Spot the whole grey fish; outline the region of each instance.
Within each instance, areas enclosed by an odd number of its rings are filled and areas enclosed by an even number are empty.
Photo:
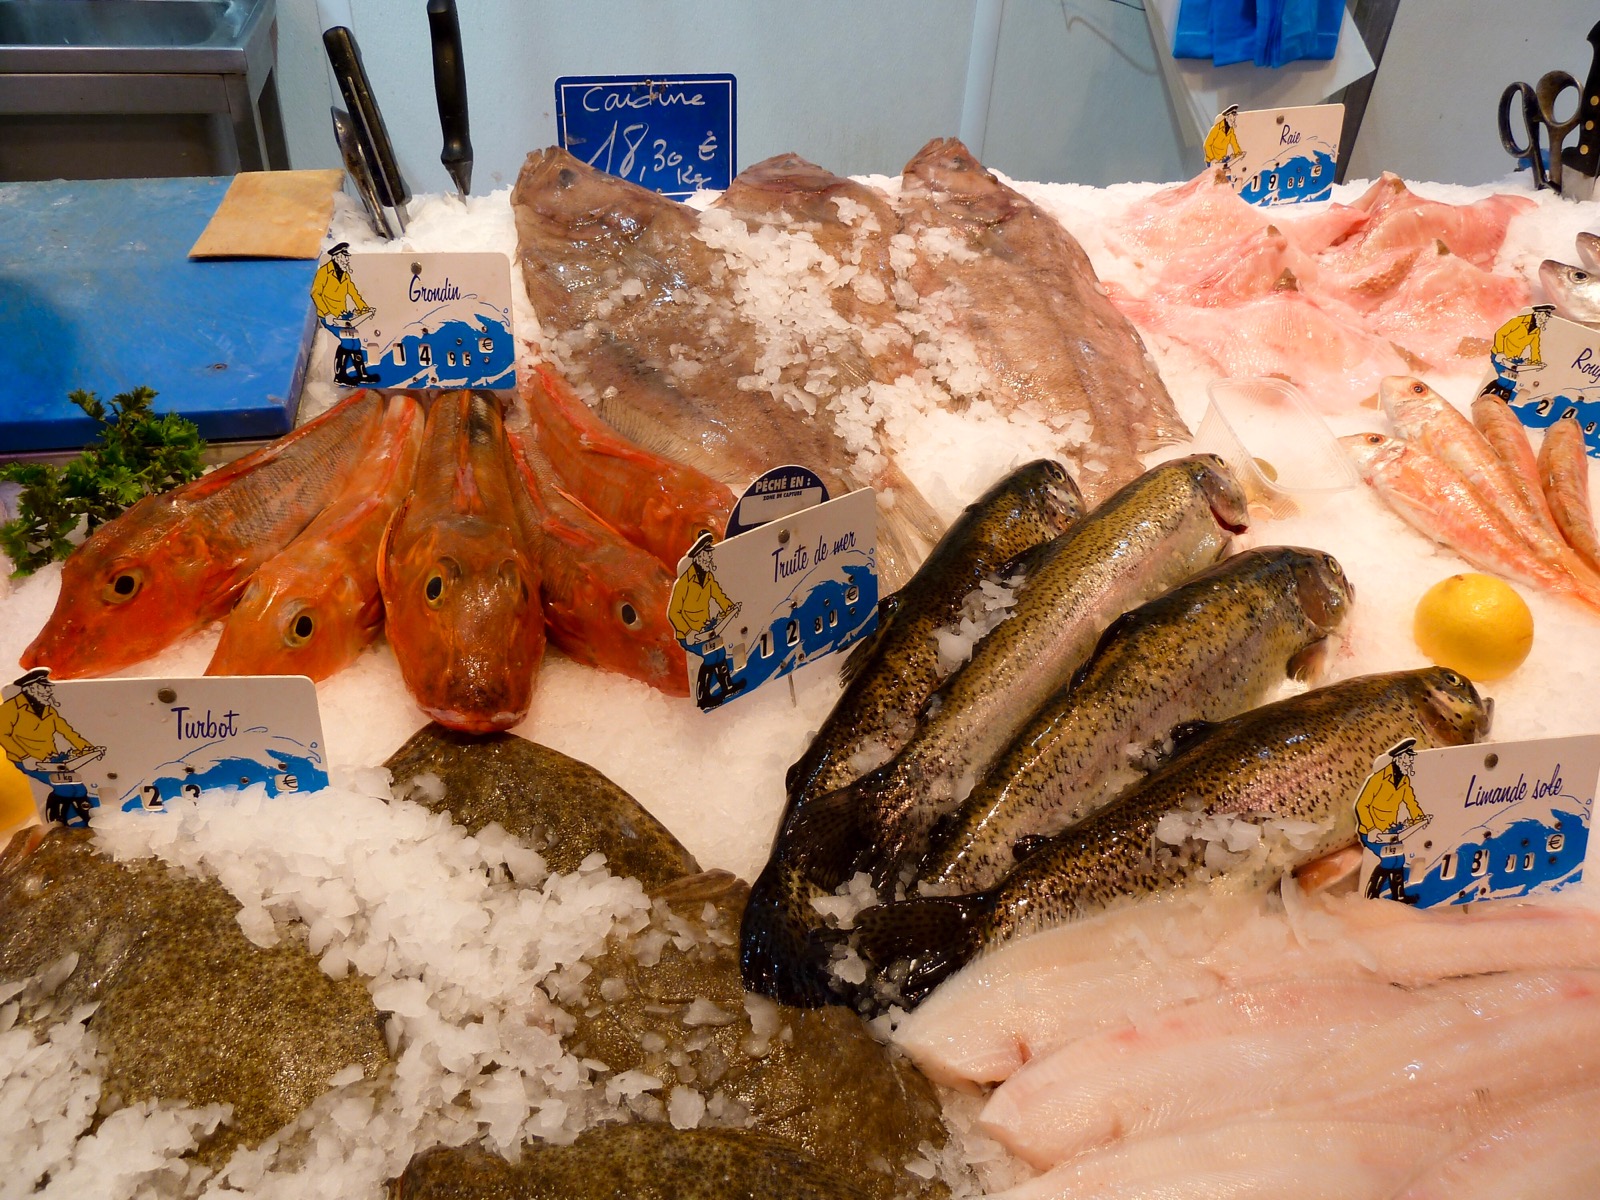
[[[1095,505],[1142,471],[1139,455],[1189,435],[1138,333],[1107,297],[1082,247],[1054,218],[985,169],[958,139],[931,140],[904,168],[900,206],[904,228],[917,242],[917,256],[908,276],[924,310],[933,310],[968,337],[998,386],[997,405],[1032,405],[1066,433],[1062,449],[1085,496]]]
[[[1355,842],[1354,800],[1378,757],[1408,737],[1421,749],[1475,743],[1488,733],[1492,709],[1465,677],[1445,667],[1357,677],[1255,709],[1219,724],[1096,815],[1040,845],[996,888],[962,897],[918,898],[867,910],[856,917],[858,949],[878,966],[909,959],[902,993],[912,1003],[972,956],[1003,942],[1086,917],[1121,904],[1209,881],[1234,889],[1264,888],[1288,870]],[[1211,817],[1253,826],[1254,850],[1229,855],[1221,841],[1202,838],[1199,824]]]
[[[1288,676],[1304,680],[1324,655],[1326,643],[1347,617],[1352,589],[1337,560],[1322,551],[1273,546],[1243,552],[1113,622],[1071,686],[1046,703],[960,807],[939,826],[920,873],[923,890],[932,894],[973,892],[994,886],[1016,866],[1013,849],[1020,839],[1055,835],[1109,803],[1126,782],[1129,747],[1165,737],[1174,727],[1194,721],[1216,722],[1256,706]]]
[[[649,1200],[867,1200],[868,1194],[854,1187],[831,1167],[777,1139],[749,1130],[730,1128],[677,1129],[660,1123],[596,1127],[566,1146],[534,1141],[523,1146],[515,1164],[480,1146],[435,1147],[416,1155],[390,1189],[394,1200]]]
[[[807,965],[810,931],[820,928],[824,918],[809,900],[830,891],[837,881],[822,887],[810,881],[803,842],[792,841],[783,830],[788,817],[812,798],[836,790],[893,755],[915,732],[917,713],[944,676],[939,661],[936,633],[957,621],[965,598],[987,577],[1003,570],[1013,558],[1063,533],[1081,516],[1083,505],[1075,484],[1061,465],[1042,459],[1011,472],[962,512],[909,583],[882,604],[878,632],[852,654],[845,664],[846,688],[808,748],[788,773],[788,805],[768,862],[754,885],[741,933],[743,976],[749,989],[793,1004],[818,1003],[816,964]]]
[[[916,733],[894,760],[845,788],[811,803],[795,817],[808,837],[868,851],[869,868],[880,884],[924,853],[926,836],[937,818],[963,800],[1039,708],[1069,681],[1091,652],[1103,629],[1121,614],[1165,592],[1221,559],[1248,521],[1245,496],[1222,460],[1215,455],[1196,455],[1160,464],[1124,487],[1080,523],[1030,556],[1027,575],[1015,593],[1012,614],[977,643],[968,662],[942,683],[922,708]],[[864,864],[859,859],[839,861],[839,883]],[[841,821],[858,832],[847,836],[837,827]]]
[[[1539,276],[1547,296],[1560,316],[1576,322],[1592,325],[1600,324],[1600,275],[1584,268],[1566,264],[1553,260],[1545,260],[1540,263]]]
[[[96,851],[89,831],[37,827],[17,832],[0,856],[0,985],[26,980],[65,960],[72,964],[37,1012],[22,1011],[22,1019],[46,1027],[84,1003],[98,1002],[91,1024],[106,1062],[105,1094],[128,1104],[157,1099],[189,1105],[231,1104],[233,1116],[199,1147],[200,1161],[220,1164],[237,1146],[254,1146],[295,1119],[312,1101],[326,1092],[329,1078],[347,1066],[358,1065],[368,1079],[377,1079],[388,1062],[380,1015],[359,975],[332,980],[303,945],[290,939],[268,949],[248,942],[238,923],[239,904],[216,880],[188,877],[154,859],[120,863]],[[7,1175],[12,1194],[27,1195],[44,1182]]]
[[[880,489],[879,572],[891,590],[906,582],[943,525],[905,475],[872,447],[864,458],[848,445],[828,406],[839,387],[802,354],[780,362],[768,361],[769,330],[741,309],[738,274],[725,253],[706,243],[697,211],[589,166],[558,147],[529,155],[512,194],[524,279],[549,350],[573,385],[592,391],[599,415],[628,439],[740,489],[772,467],[794,462],[816,470],[834,497],[868,484]]]
[[[1591,272],[1600,272],[1600,234],[1589,232],[1580,232],[1576,237],[1576,250],[1582,264]]]

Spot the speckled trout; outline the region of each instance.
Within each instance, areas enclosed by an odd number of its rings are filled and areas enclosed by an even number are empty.
[[[891,880],[897,868],[920,859],[932,822],[965,798],[1037,710],[1068,681],[1089,656],[1103,630],[1121,614],[1165,592],[1221,559],[1247,523],[1246,501],[1236,480],[1219,457],[1201,454],[1161,463],[1124,487],[1070,531],[1039,548],[1014,596],[1013,613],[978,642],[968,662],[949,677],[924,704],[916,733],[890,764],[811,804],[802,820],[835,846],[867,848],[840,876],[840,883],[855,869],[869,869],[880,884]],[[840,822],[859,830],[853,837],[841,836]]]
[[[1331,637],[1347,617],[1353,589],[1336,559],[1322,551],[1272,546],[1243,552],[1113,622],[1074,681],[1041,709],[956,812],[938,826],[920,873],[924,892],[966,893],[994,886],[1017,865],[1012,849],[1021,839],[1052,836],[1090,816],[1132,781],[1128,750],[1165,739],[1174,728],[1194,721],[1217,722],[1261,704],[1287,677],[1307,680],[1322,660]]]
[[[910,961],[902,992],[913,1003],[969,958],[1004,942],[1158,894],[1200,885],[1243,891],[1266,888],[1288,871],[1356,841],[1354,800],[1378,757],[1407,737],[1420,749],[1469,744],[1487,735],[1493,708],[1465,677],[1444,667],[1357,677],[1255,709],[1217,725],[1100,813],[1040,845],[1000,886],[964,897],[920,898],[867,910],[856,918],[859,950],[876,965]]]
[[[844,666],[845,690],[806,751],[789,771],[786,818],[811,799],[834,791],[890,758],[914,734],[918,711],[943,678],[936,634],[959,618],[964,601],[985,578],[1004,574],[1011,560],[1065,532],[1083,513],[1084,505],[1074,481],[1058,463],[1041,459],[1009,473],[963,511],[910,582],[881,605],[878,632],[854,651]],[[741,932],[743,972],[749,989],[792,1003],[815,1002],[815,974],[800,965],[807,956],[807,937],[823,920],[809,900],[834,886],[820,887],[809,880],[804,841],[792,842],[781,828],[766,866],[755,882]]]

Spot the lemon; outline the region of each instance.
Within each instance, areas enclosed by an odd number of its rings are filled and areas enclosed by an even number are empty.
[[[1499,578],[1479,573],[1457,574],[1437,583],[1422,596],[1415,608],[1413,634],[1420,651],[1434,662],[1461,672],[1476,681],[1491,681],[1505,677],[1522,664],[1531,650],[1534,633],[1532,613],[1518,592]]]

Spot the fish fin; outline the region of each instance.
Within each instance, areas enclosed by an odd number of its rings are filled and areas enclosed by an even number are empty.
[[[1166,740],[1170,742],[1171,748],[1162,758],[1170,758],[1189,749],[1205,739],[1219,726],[1218,722],[1197,719],[1179,723],[1170,730]]]
[[[781,842],[751,889],[740,926],[740,970],[744,988],[787,1005],[814,1009],[835,1001],[828,970],[830,954],[827,944],[814,937],[807,918],[821,918],[794,889],[797,880],[785,880],[786,869],[781,863]]]
[[[1332,640],[1326,636],[1309,644],[1288,659],[1287,670],[1288,677],[1298,682],[1307,682],[1321,674],[1326,666],[1332,650]]]
[[[889,621],[900,606],[898,592],[880,599],[878,607],[878,626],[871,635],[856,645],[846,657],[839,670],[839,676],[842,683],[848,686],[865,670],[875,658]]]
[[[1091,669],[1109,649],[1111,645],[1131,627],[1139,622],[1135,611],[1129,611],[1121,614],[1103,630],[1095,646],[1087,658],[1074,672],[1064,692],[1076,689],[1088,675]]]
[[[973,957],[979,946],[980,924],[994,909],[994,893],[986,892],[965,896],[917,898],[876,906],[857,915],[852,943],[861,955],[881,973],[902,961],[908,969],[899,989],[908,1005],[915,1005],[939,983]]]
[[[1028,857],[1035,853],[1052,839],[1047,835],[1039,834],[1024,834],[1016,839],[1012,848],[1013,857],[1016,863],[1020,864]]]
[[[863,822],[858,782],[815,797],[795,808],[780,833],[780,844],[799,866],[806,878],[818,886],[830,890],[837,887],[852,876],[858,868],[864,853],[872,844],[872,835]]]
[[[1020,573],[1025,579],[1033,575],[1040,564],[1049,555],[1057,540],[1053,538],[1032,546],[1014,556],[996,573],[999,579],[1006,580]]]

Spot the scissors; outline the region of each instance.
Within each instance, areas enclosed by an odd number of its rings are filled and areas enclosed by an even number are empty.
[[[1536,88],[1524,82],[1511,83],[1504,91],[1499,101],[1498,124],[1500,139],[1505,150],[1520,162],[1526,160],[1530,165],[1536,189],[1550,188],[1562,192],[1562,143],[1568,133],[1579,125],[1584,108],[1582,89],[1573,76],[1563,71],[1552,71],[1541,77]],[[1558,99],[1569,87],[1578,93],[1578,100],[1568,118],[1559,121],[1555,115]],[[1520,101],[1520,114],[1525,137],[1521,139],[1513,132],[1512,116],[1515,101]]]

